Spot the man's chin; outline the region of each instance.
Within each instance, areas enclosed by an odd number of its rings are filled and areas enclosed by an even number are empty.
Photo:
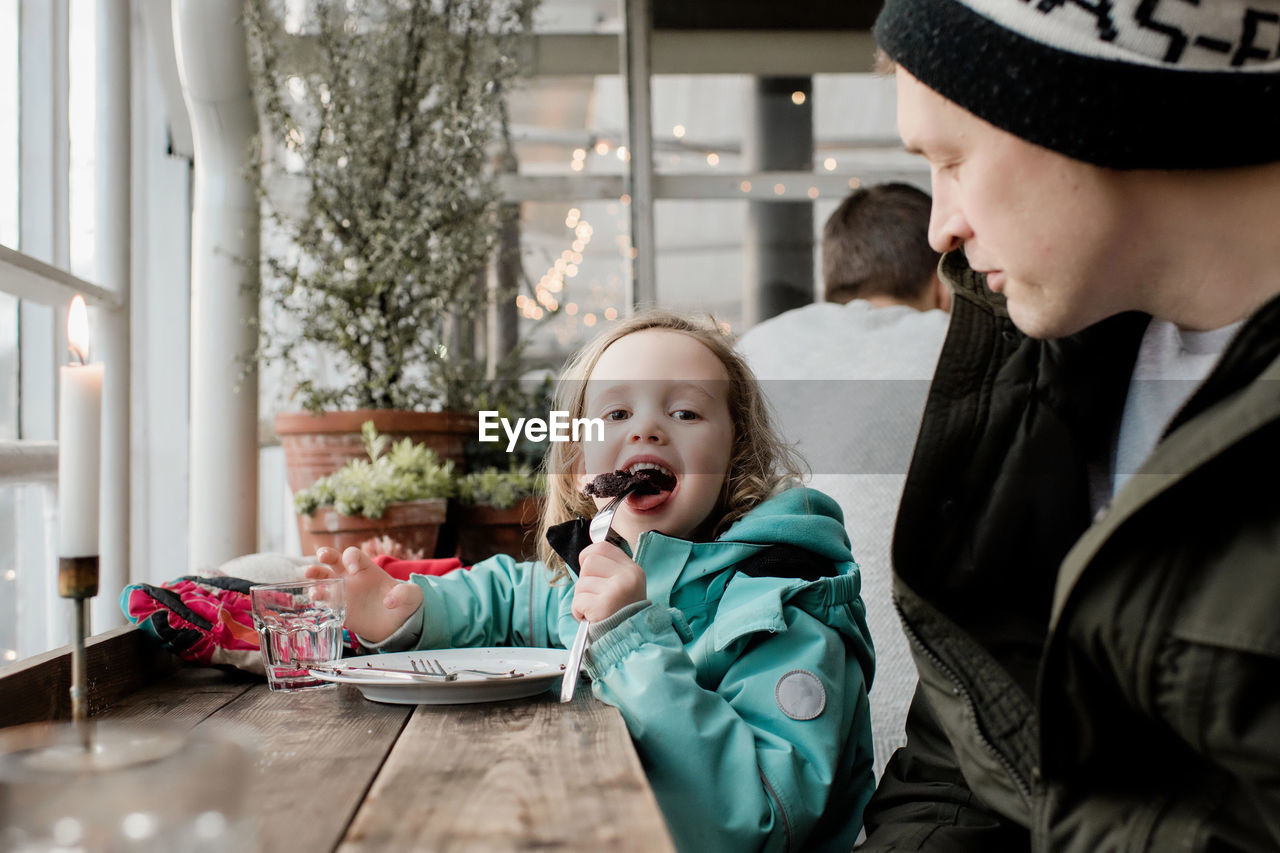
[[[1010,319],[1020,332],[1028,337],[1041,340],[1061,338],[1074,334],[1090,324],[1077,316],[1060,316],[1049,310],[1036,306],[1029,306],[1020,300],[1010,299],[1006,303]]]

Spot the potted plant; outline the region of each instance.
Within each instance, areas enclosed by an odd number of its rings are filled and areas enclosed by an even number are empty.
[[[439,530],[447,517],[447,500],[455,491],[454,463],[440,460],[433,450],[406,438],[394,443],[378,432],[371,421],[363,424],[362,437],[367,459],[354,460],[295,494],[295,506],[300,518],[301,543],[304,554],[326,545],[341,550],[349,546],[362,546],[367,540],[388,537],[403,547],[406,554],[419,557],[434,557]]]
[[[469,565],[494,554],[503,553],[519,559],[533,559],[536,555],[536,531],[540,517],[542,497],[545,493],[545,476],[529,466],[512,464],[506,471],[492,466],[458,478],[454,505],[451,517],[456,530],[458,555],[464,564]]]
[[[536,0],[453,0],[446,4],[375,0],[318,0],[290,5],[281,0],[248,0],[244,11],[262,127],[257,181],[263,204],[262,313],[258,359],[273,371],[301,413],[281,413],[276,420],[295,492],[363,451],[358,426],[371,419],[385,435],[411,438],[462,465],[464,440],[476,433],[474,398],[487,392],[486,371],[465,328],[484,315],[488,297],[482,274],[496,243],[498,191],[492,150],[505,134],[505,94],[518,76],[517,37],[528,30]]]

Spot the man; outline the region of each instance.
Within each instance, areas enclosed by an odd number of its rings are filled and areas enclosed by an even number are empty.
[[[868,851],[1256,851],[1280,849],[1280,509],[1273,492],[1280,460],[1280,2],[887,0],[874,32],[897,71],[899,129],[906,145],[928,159],[934,176],[930,237],[954,292],[951,328],[930,393],[894,537],[895,592],[921,677],[907,725],[909,745],[894,756],[866,813]]]
[[[891,599],[890,542],[896,510],[928,388],[945,334],[950,294],[937,275],[938,254],[928,246],[929,195],[908,184],[892,183],[861,188],[846,197],[825,223],[822,244],[822,269],[826,301],[792,310],[751,328],[739,342],[780,420],[783,434],[795,443],[813,471],[810,485],[831,495],[840,504],[863,581],[863,598],[876,651],[876,676],[870,695],[876,776],[880,775],[890,754],[905,743],[904,722],[916,682],[915,668]]]

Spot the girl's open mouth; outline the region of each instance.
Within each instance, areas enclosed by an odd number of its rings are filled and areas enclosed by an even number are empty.
[[[599,498],[606,498],[629,493],[625,501],[629,510],[639,513],[652,512],[664,504],[678,487],[677,477],[665,464],[643,458],[622,469],[597,476],[584,490],[585,494]]]
[[[678,486],[677,476],[664,465],[650,461],[640,461],[628,467],[625,472],[640,482],[641,486],[628,496],[626,503],[629,509],[638,513],[653,512],[667,502]]]

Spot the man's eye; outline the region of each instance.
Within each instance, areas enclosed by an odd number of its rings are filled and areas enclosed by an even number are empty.
[[[677,410],[671,414],[676,420],[690,421],[697,420],[700,416],[692,410],[683,409],[681,410]]]
[[[625,420],[629,417],[629,413],[623,409],[614,409],[605,413],[604,420],[620,421]]]

